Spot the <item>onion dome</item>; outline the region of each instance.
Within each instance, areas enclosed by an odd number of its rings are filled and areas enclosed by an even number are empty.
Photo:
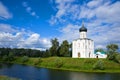
[[[82,26],[79,30],[79,32],[87,32],[87,28],[83,26],[85,25],[83,23]]]

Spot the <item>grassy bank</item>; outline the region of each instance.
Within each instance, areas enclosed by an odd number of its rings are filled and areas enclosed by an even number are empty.
[[[28,60],[24,61],[23,62],[23,57],[19,57],[17,58],[13,61],[11,62],[14,63],[23,64],[35,66],[40,67],[55,69],[66,70],[74,71],[89,72],[104,72],[115,73],[113,72],[118,73],[116,72],[120,73],[120,64],[117,63],[106,59],[98,59],[94,58],[96,59],[92,59],[86,58],[88,59],[80,58],[76,58],[76,59],[65,57],[57,57],[41,58],[29,58]],[[103,63],[102,65],[103,69],[94,69],[95,64],[99,61],[101,60]]]
[[[20,80],[20,79],[8,77],[9,76],[4,76],[0,75],[0,80]]]

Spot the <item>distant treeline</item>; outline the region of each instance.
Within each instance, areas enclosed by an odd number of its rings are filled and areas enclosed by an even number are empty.
[[[68,57],[70,57],[72,53],[71,44],[69,44],[67,40],[64,40],[61,44],[60,46],[59,43],[57,39],[55,38],[56,39],[52,39],[51,42],[52,46],[48,49],[44,51],[37,50],[33,49],[17,48],[0,48],[0,57],[12,55],[13,56],[20,56],[21,58],[21,56],[36,57],[47,57],[54,56],[58,56],[65,57],[63,56]]]
[[[17,48],[12,48],[14,49],[10,48],[0,48],[0,57],[7,55],[5,56],[7,56],[11,54],[11,55],[18,56],[22,56],[35,57],[45,57],[46,51],[43,51],[30,49],[19,48],[21,49]]]

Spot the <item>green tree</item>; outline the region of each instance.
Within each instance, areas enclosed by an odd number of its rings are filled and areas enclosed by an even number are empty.
[[[60,56],[64,56],[69,54],[69,48],[70,48],[69,44],[67,40],[64,40],[61,45],[60,47],[59,54],[60,52]]]
[[[116,54],[115,58],[115,62],[116,62],[120,64],[120,54],[118,54],[120,53]]]
[[[14,59],[14,55],[11,51],[8,56],[9,60],[9,61],[13,61]]]
[[[94,52],[105,52],[102,48],[98,48],[94,50],[96,51]]]
[[[53,56],[57,56],[58,49],[59,47],[59,43],[57,38],[51,40],[52,45],[50,49],[49,50],[49,51],[52,57]]]
[[[106,46],[106,47],[108,51],[108,53],[115,53],[118,49],[119,48],[117,44],[110,44]]]
[[[110,60],[115,60],[115,57],[117,53],[118,48],[119,48],[117,44],[110,44],[106,46],[108,55],[107,58]]]
[[[2,59],[4,61],[8,61],[8,56],[6,55],[4,55]]]
[[[29,57],[28,56],[24,56],[23,55],[22,60],[23,63],[28,61],[29,59]]]

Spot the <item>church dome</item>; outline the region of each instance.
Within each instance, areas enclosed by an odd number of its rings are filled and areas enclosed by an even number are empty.
[[[79,30],[79,32],[87,32],[87,28],[83,26],[85,25],[83,23],[82,26]]]

